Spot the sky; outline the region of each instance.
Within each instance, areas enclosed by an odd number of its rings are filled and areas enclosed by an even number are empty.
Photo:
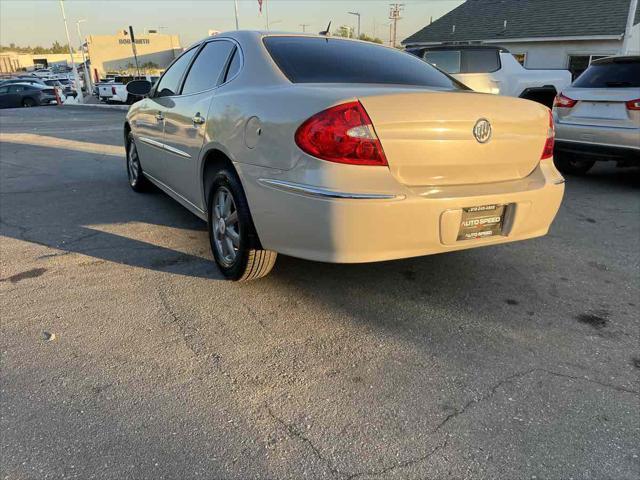
[[[131,24],[138,33],[147,28],[164,27],[159,31],[179,35],[182,45],[186,46],[208,35],[208,30],[213,29],[222,31],[235,29],[234,0],[64,0],[73,45],[79,45],[76,24],[77,19],[87,19],[81,25],[83,35],[111,35]],[[271,30],[284,31],[302,31],[301,24],[308,24],[306,32],[317,32],[325,29],[328,22],[332,20],[332,31],[341,25],[356,26],[357,18],[346,12],[353,11],[361,13],[361,31],[370,35],[374,34],[384,40],[389,38],[389,1],[367,0],[263,0],[263,16],[258,15],[258,0],[238,0],[240,29],[266,29],[264,2],[268,3],[268,14]],[[66,44],[66,39],[59,0],[0,0],[0,44],[5,45],[12,43],[21,46],[32,45],[50,46],[54,41]],[[428,24],[431,18],[435,20],[463,2],[459,0],[397,0],[404,4],[403,18],[398,22],[398,42]]]

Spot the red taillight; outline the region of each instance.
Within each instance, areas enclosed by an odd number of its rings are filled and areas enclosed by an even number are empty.
[[[635,99],[626,102],[626,106],[627,110],[640,111],[640,99]]]
[[[315,114],[303,123],[297,130],[295,134],[295,142],[302,150],[311,155],[321,159],[333,162],[358,165],[387,166],[387,161],[380,142],[376,135],[370,118],[359,101],[355,101],[336,106]]]
[[[553,105],[554,107],[563,108],[571,108],[576,105],[577,101],[570,98],[560,93],[555,97]]]
[[[116,95],[116,87],[114,86],[112,86],[111,90],[113,95]]]
[[[549,110],[549,125],[547,133],[547,137],[542,153],[541,160],[548,159],[553,157],[554,147],[555,131],[552,113]]]

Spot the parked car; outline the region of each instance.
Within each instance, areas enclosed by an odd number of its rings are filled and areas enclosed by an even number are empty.
[[[73,90],[69,84],[65,85],[60,80],[54,79],[48,79],[43,82],[49,86],[56,87],[66,96],[74,96],[78,94]]]
[[[557,93],[571,83],[571,73],[567,70],[557,70],[525,69],[508,50],[502,47],[477,45],[464,46],[456,45],[424,47],[406,49],[413,54],[451,75],[474,91],[524,98],[544,104],[550,108]]]
[[[144,76],[140,77],[130,76],[120,76],[114,78],[113,81],[98,84],[98,96],[100,101],[108,103],[111,102],[131,104],[140,98],[130,94],[126,91],[126,84],[134,80],[146,79],[153,84],[160,77],[154,76]]]
[[[0,108],[27,107],[31,107],[56,103],[55,91],[52,87],[23,83],[9,83],[11,84],[0,85]]]
[[[154,184],[208,223],[213,256],[222,273],[231,280],[251,280],[268,274],[279,253],[322,262],[349,263],[389,260],[505,243],[545,235],[561,203],[565,183],[552,161],[554,134],[550,110],[534,102],[474,93],[427,63],[395,49],[356,40],[311,35],[279,34],[240,31],[209,37],[186,51],[169,67],[153,88],[148,81],[129,82],[128,92],[149,97],[130,106],[124,125],[129,183],[136,192]]]
[[[586,174],[597,161],[614,160],[620,166],[640,166],[640,56],[619,56],[605,58],[593,61],[589,67],[570,87],[563,90],[557,97],[554,103],[553,112],[557,130],[557,139],[554,162],[563,173],[578,174]]]
[[[28,84],[46,86],[46,83],[42,80],[34,77],[28,78],[30,77],[16,77],[0,81],[0,85],[14,84],[19,83],[24,84]]]

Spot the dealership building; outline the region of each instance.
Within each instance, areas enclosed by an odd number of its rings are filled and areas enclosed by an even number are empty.
[[[89,35],[86,40],[87,50],[94,78],[101,78],[110,72],[120,72],[133,69],[135,62],[129,31],[123,30],[113,35]],[[177,57],[182,51],[179,35],[163,34],[159,33],[155,30],[149,30],[143,34],[135,34],[135,41],[138,63],[141,67],[163,69]]]
[[[575,77],[587,68],[591,61],[604,56],[640,53],[640,9],[632,10],[636,3],[631,0],[609,0],[605,1],[585,0],[467,0],[461,5],[402,41],[404,47],[433,46],[447,44],[489,44],[504,46],[528,69],[569,69]]]

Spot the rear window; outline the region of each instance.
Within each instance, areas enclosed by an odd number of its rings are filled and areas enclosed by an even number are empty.
[[[583,88],[636,88],[640,87],[640,62],[636,61],[614,61],[600,64],[592,64],[573,84],[574,87]]]
[[[268,51],[282,72],[294,83],[356,83],[405,85],[455,89],[464,88],[461,84],[412,55],[370,43],[350,41],[333,38],[303,37],[273,37],[264,38],[264,43]]]

